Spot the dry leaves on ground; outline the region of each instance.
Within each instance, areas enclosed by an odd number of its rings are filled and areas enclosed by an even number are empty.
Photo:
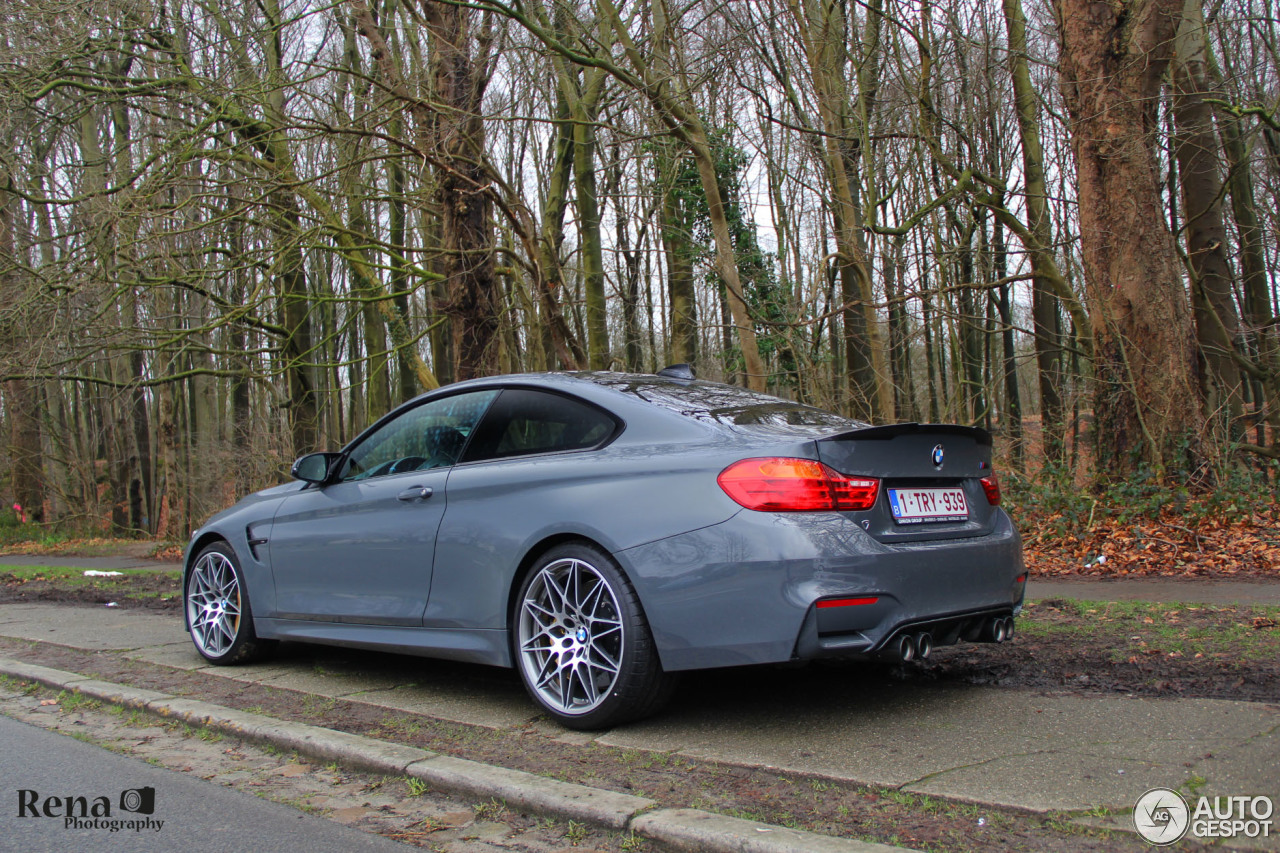
[[[1272,504],[1249,513],[1227,517],[1196,518],[1166,510],[1156,519],[1134,519],[1123,521],[1116,517],[1096,517],[1085,532],[1057,537],[1036,534],[1036,525],[1022,524],[1027,541],[1025,550],[1028,567],[1034,574],[1053,576],[1211,578],[1251,578],[1280,580],[1280,505]]]

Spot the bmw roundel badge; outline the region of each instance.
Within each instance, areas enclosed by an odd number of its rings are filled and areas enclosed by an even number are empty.
[[[934,466],[940,469],[943,465],[944,461],[944,449],[942,445],[938,444],[932,449],[932,459]]]

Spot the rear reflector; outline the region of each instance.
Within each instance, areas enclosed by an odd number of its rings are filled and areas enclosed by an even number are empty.
[[[981,479],[980,481],[986,494],[987,499],[990,505],[995,506],[1001,504],[1001,493],[998,478],[994,472],[989,476]]]
[[[874,604],[878,601],[878,597],[861,597],[857,598],[824,599],[816,602],[816,608],[829,608],[851,606],[857,606]]]
[[[1015,578],[1015,583],[1025,583],[1028,577],[1027,573],[1024,573]]]
[[[860,511],[870,509],[876,502],[880,484],[879,479],[846,477],[823,463],[811,459],[774,457],[742,460],[726,468],[717,479],[718,484],[736,502],[749,509],[761,511]]]

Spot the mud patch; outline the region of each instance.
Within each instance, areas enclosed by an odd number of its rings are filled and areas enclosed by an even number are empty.
[[[182,582],[176,571],[124,570],[117,576],[98,577],[85,575],[83,569],[23,567],[0,572],[0,603],[49,603],[96,606],[113,606],[162,612],[180,613],[181,608]]]

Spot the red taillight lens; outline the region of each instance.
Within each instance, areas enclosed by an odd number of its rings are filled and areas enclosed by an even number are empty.
[[[746,508],[761,511],[816,511],[833,510],[856,511],[869,509],[876,503],[880,480],[869,478],[849,478],[815,460],[795,458],[758,458],[739,461],[724,470],[717,480],[722,489],[735,501]]]
[[[840,510],[868,510],[875,504],[880,484],[879,479],[867,478],[847,478],[828,468],[833,478],[830,482],[836,505],[834,508]]]
[[[859,597],[855,598],[824,599],[816,601],[816,607],[820,609],[853,606],[862,606],[874,604],[878,602],[878,597]]]
[[[989,504],[995,506],[1000,504],[1001,500],[1001,495],[1000,486],[996,475],[994,472],[989,476],[981,479],[980,481],[986,494]]]

